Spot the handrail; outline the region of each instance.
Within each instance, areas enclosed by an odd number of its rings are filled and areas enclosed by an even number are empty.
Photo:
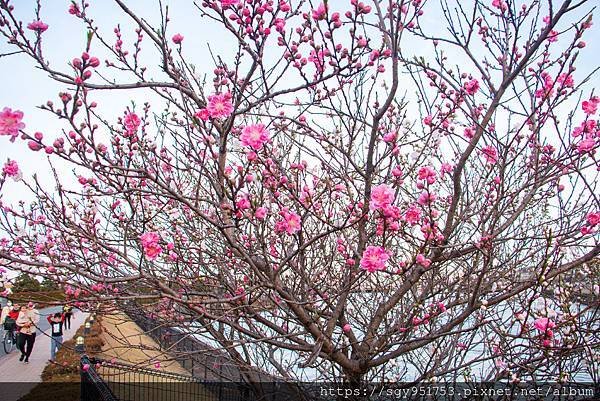
[[[190,375],[191,376],[176,373],[157,370],[145,367],[141,367],[136,365],[122,362],[115,362],[93,357],[95,358],[88,358],[89,363],[96,365],[98,364],[104,367],[111,367],[129,371],[135,373],[139,373],[166,378],[175,379],[184,382],[201,383],[202,381]]]

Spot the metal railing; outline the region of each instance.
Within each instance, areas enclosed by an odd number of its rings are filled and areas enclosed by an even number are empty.
[[[147,334],[151,337],[165,350],[171,353],[174,357],[183,367],[191,372],[192,376],[203,381],[215,381],[241,383],[245,381],[243,374],[235,362],[226,354],[205,344],[193,336],[161,323],[159,320],[149,317],[140,306],[134,303],[122,304],[123,311]],[[263,372],[256,370],[254,377],[260,377],[259,381],[271,382],[277,379]]]
[[[192,377],[178,374],[140,367],[134,365],[83,356],[81,360],[81,401],[193,401],[217,401],[222,400],[241,401],[245,399],[240,397],[238,393],[219,388],[218,383],[204,383]]]
[[[119,401],[112,392],[104,380],[99,375],[94,366],[94,362],[84,355],[80,361],[80,378],[81,376],[80,397],[80,401]]]

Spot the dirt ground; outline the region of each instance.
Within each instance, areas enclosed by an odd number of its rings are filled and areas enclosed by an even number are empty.
[[[130,364],[143,368],[157,369],[164,372],[174,373],[183,375],[190,376],[190,372],[182,367],[177,361],[172,360],[170,356],[164,352],[160,351],[159,345],[150,337],[142,331],[143,330],[122,313],[118,312],[110,315],[104,315],[102,319],[102,339],[104,343],[102,350],[98,357],[108,360],[113,360]]]

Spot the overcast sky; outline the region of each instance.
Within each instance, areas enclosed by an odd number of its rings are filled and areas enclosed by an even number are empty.
[[[31,60],[21,55],[0,58],[0,75],[3,79],[0,95],[0,108],[7,107],[24,111],[28,132],[42,131],[47,139],[58,137],[63,124],[47,112],[35,108],[49,99],[57,102],[57,93],[67,88],[63,85],[58,85],[38,69],[34,68]],[[209,75],[214,67],[210,57],[209,46],[219,54],[231,56],[235,43],[213,24],[199,17],[199,12],[187,1],[163,1],[170,6],[171,20],[170,36],[176,33],[184,34],[184,51],[190,61]],[[45,55],[54,67],[68,71],[67,62],[81,55],[86,41],[86,32],[83,25],[67,12],[70,1],[64,0],[43,1],[42,18],[50,27],[43,35]],[[121,23],[125,43],[130,45],[135,39],[134,27],[111,1],[92,1],[91,12],[107,39],[114,42],[113,29],[117,23]],[[0,142],[0,161],[3,165],[7,158],[17,159],[26,177],[36,173],[47,176],[48,170],[44,154],[30,152],[22,141],[10,144],[7,137],[1,137]],[[136,100],[138,104],[147,99],[150,91],[95,93],[94,98],[99,102],[101,114],[115,121],[132,100]],[[600,51],[600,25],[596,24],[585,36],[587,46],[579,55],[577,76],[582,77],[598,65],[598,55]],[[157,2],[153,0],[129,0],[127,4],[150,21],[159,22]],[[423,24],[430,24],[424,27],[432,32],[441,27],[438,1],[430,0]],[[13,2],[24,22],[31,22],[34,18],[33,9],[35,0]],[[17,183],[10,183],[10,191],[3,193],[4,202],[23,198],[23,193]],[[150,44],[146,40],[143,56],[154,66],[158,59]],[[345,0],[329,1],[335,7],[346,6],[350,2]],[[12,48],[1,42],[0,53],[10,52]],[[598,86],[598,75],[587,88],[591,89]],[[418,47],[413,52],[422,54],[428,50]],[[92,53],[102,60],[104,52]],[[161,110],[158,101],[153,110]],[[404,41],[405,46],[410,45],[411,41]]]

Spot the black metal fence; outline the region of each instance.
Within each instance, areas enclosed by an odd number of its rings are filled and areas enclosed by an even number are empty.
[[[164,324],[146,314],[142,307],[134,303],[123,303],[120,308],[148,335],[154,339],[165,353],[169,354],[186,369],[190,372],[191,376],[180,375],[119,362],[115,362],[83,356],[81,360],[81,401],[254,401],[258,400],[275,401],[282,399],[289,401],[294,397],[278,397],[283,393],[296,394],[297,389],[281,383],[277,384],[273,377],[259,371],[253,371],[253,384],[247,383],[235,362],[224,352],[210,347],[190,334]]]
[[[105,360],[84,355],[80,362],[81,386],[81,401],[279,401],[283,400],[288,401],[301,400],[298,396],[298,389],[285,383],[254,383],[260,387],[252,389],[246,383],[215,381],[205,381],[189,376],[140,367],[130,364]],[[259,393],[254,392],[259,389]]]
[[[238,383],[243,383],[245,379],[237,364],[226,354],[205,344],[194,336],[161,323],[158,319],[150,318],[138,304],[125,304],[121,307],[127,315],[147,334],[155,340],[163,350],[173,355],[176,360],[196,378],[203,381],[211,381]],[[256,381],[270,382],[277,379],[258,370],[253,372]]]
[[[139,367],[134,365],[83,356],[81,360],[81,401],[210,401],[241,401],[249,399],[233,385],[225,383],[213,382],[203,382],[192,377],[188,376]]]

